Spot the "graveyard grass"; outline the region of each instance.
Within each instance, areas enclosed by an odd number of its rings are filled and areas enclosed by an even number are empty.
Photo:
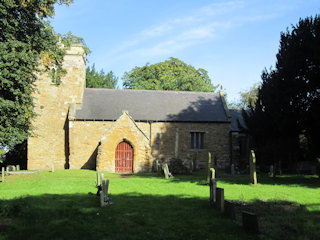
[[[266,176],[258,176],[258,185],[249,184],[249,177],[217,177],[217,186],[223,188],[225,192],[225,199],[233,201],[236,205],[237,217],[236,222],[228,219],[208,205],[209,188],[206,184],[205,172],[197,172],[192,175],[178,175],[173,178],[165,179],[155,173],[149,173],[130,176],[122,176],[115,174],[105,173],[105,178],[110,180],[109,192],[114,204],[101,208],[99,199],[96,195],[96,172],[87,170],[58,170],[53,173],[46,171],[36,174],[14,175],[6,176],[5,182],[0,184],[0,239],[178,239],[320,239],[320,179],[316,176],[280,176],[273,178]],[[241,226],[240,210],[247,210],[257,212],[259,219],[260,235],[254,235],[245,233]]]

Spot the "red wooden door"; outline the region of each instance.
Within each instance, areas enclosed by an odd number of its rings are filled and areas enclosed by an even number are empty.
[[[133,171],[133,149],[128,142],[122,142],[120,143],[119,143],[116,149],[115,169],[115,172],[118,173],[132,173]]]

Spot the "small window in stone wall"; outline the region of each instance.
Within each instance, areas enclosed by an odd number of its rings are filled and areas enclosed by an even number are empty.
[[[157,133],[156,138],[156,147],[155,145],[156,149],[158,149],[160,148],[160,135],[161,134]]]
[[[190,133],[191,139],[191,149],[203,149],[204,147],[204,132],[192,132]]]

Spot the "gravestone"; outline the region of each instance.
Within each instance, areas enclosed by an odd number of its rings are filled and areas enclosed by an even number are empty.
[[[207,169],[207,183],[210,183],[210,178],[211,180],[210,176],[211,162],[211,154],[212,153],[208,152],[208,156]]]
[[[163,167],[164,174],[166,179],[168,179],[170,175],[168,165],[166,164],[164,164]]]
[[[214,168],[210,168],[210,178],[213,179],[211,178],[215,179],[216,175],[215,177],[215,169]]]
[[[257,183],[256,166],[256,161],[255,154],[253,150],[251,150],[250,153],[250,157],[249,161],[250,167],[250,180],[252,184],[256,185]]]
[[[16,169],[14,165],[8,165],[6,169],[7,173],[12,171],[16,171],[14,170]]]
[[[104,197],[105,182],[104,178],[104,174],[102,172],[100,176],[101,177],[100,180],[100,203],[101,207],[105,206]]]
[[[216,188],[216,207],[220,212],[224,212],[224,189],[222,188]]]
[[[270,165],[270,172],[269,173],[272,178],[274,175],[274,166],[272,165]]]
[[[159,164],[158,160],[155,160],[155,172],[158,172],[159,171],[158,167],[159,169]]]
[[[55,167],[53,162],[52,165],[51,173],[52,171],[52,174],[55,170]]]
[[[252,233],[259,233],[258,219],[256,214],[251,212],[246,211],[242,211],[242,220],[243,226],[245,230],[246,231]]]
[[[99,174],[99,170],[95,171],[97,172],[97,181],[96,185],[97,187],[101,185]]]
[[[231,164],[231,175],[234,176],[235,174],[235,169],[234,164]]]
[[[216,179],[212,178],[211,177],[210,184],[210,205],[213,205],[214,206],[216,202]]]
[[[236,213],[234,204],[230,201],[225,200],[224,205],[224,212],[225,216],[233,220],[236,220]]]
[[[20,171],[20,165],[17,165],[16,168],[17,171]]]

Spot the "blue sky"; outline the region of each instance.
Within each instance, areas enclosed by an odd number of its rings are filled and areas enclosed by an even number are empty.
[[[237,101],[239,97],[239,92],[247,90],[254,84],[260,82],[262,69],[274,66],[279,45],[280,33],[303,18],[320,13],[320,0],[240,0],[220,1],[198,0],[98,0],[76,0],[69,7],[63,6],[56,6],[56,16],[51,22],[56,32],[63,33],[71,32],[75,35],[83,37],[92,52],[88,57],[89,65],[95,64],[97,70],[103,69],[106,73],[112,70],[119,79],[118,85],[122,89],[122,82],[121,78],[125,72],[129,71],[136,66],[143,66],[148,62],[152,64],[166,60],[170,57],[175,57],[197,68],[203,68],[208,71],[213,84],[222,84],[229,100]]]

